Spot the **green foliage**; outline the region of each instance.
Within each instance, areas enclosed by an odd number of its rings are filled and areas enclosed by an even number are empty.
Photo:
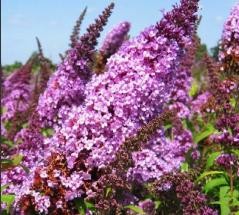
[[[86,211],[87,209],[93,212],[96,210],[93,204],[89,202],[88,202],[82,198],[76,198],[78,199],[74,199],[74,202],[77,209],[79,213],[79,214],[84,215],[86,214]]]
[[[206,53],[207,55],[208,52],[207,45],[205,44],[199,44],[196,51],[196,54],[195,58],[196,56],[196,61],[198,61],[202,60]]]
[[[212,202],[211,204],[215,204],[220,205],[221,215],[228,215],[232,214],[231,208],[239,206],[239,191],[237,190],[235,190],[231,191],[229,186],[222,186],[221,188],[220,186],[219,197],[219,201]]]
[[[218,57],[220,48],[219,47],[219,43],[214,47],[210,49],[210,50],[212,57],[216,60],[218,60]]]
[[[190,91],[189,92],[189,96],[192,97],[196,96],[197,95],[199,90],[199,86],[197,82],[198,81],[194,81],[191,85]]]
[[[213,152],[213,153],[209,155],[206,163],[206,169],[208,169],[214,165],[214,162],[217,157],[222,153],[220,152]]]
[[[188,163],[185,162],[181,164],[181,172],[188,172],[189,171],[189,167]]]
[[[1,164],[1,168],[2,166],[3,170],[7,169],[20,165],[21,162],[23,158],[23,155],[19,154],[14,155],[11,159],[2,159]]]
[[[13,202],[14,202],[15,198],[15,196],[13,195],[7,194],[9,195],[1,194],[1,203],[6,203],[7,204],[7,208],[6,209],[8,214],[9,212],[9,211]]]
[[[198,177],[196,181],[198,182],[208,176],[210,176],[220,174],[226,174],[222,171],[206,171],[204,172]]]
[[[219,178],[211,179],[207,182],[206,183],[204,186],[204,189],[206,193],[207,193],[213,190],[218,187],[219,187],[223,185],[228,185],[228,184],[227,180],[223,177],[217,177]]]
[[[15,70],[20,68],[21,66],[22,68],[22,63],[18,61],[16,61],[12,64],[3,66],[2,68],[4,72],[4,73],[8,74],[14,71]]]
[[[6,210],[1,213],[1,215],[6,214],[8,214],[12,204],[14,202],[15,198],[15,196],[10,194],[3,194],[3,191],[10,185],[5,185],[1,186],[1,203],[5,203],[7,205]]]
[[[49,137],[53,136],[54,132],[54,129],[52,128],[46,128],[42,129],[42,132],[43,136],[48,137]]]
[[[198,133],[194,135],[194,142],[197,143],[198,143],[204,139],[208,137],[215,132],[216,132],[216,130],[212,124],[210,123],[208,123],[203,129],[203,130]]]
[[[127,205],[129,206],[125,206],[125,208],[129,209],[135,212],[140,215],[145,215],[146,214],[142,209],[137,206],[133,205]]]

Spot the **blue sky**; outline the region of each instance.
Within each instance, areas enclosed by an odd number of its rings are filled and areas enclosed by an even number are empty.
[[[56,63],[59,61],[59,53],[63,53],[68,47],[70,34],[77,18],[86,5],[88,9],[81,31],[83,33],[88,24],[92,23],[98,15],[111,1],[105,0],[1,0],[2,5],[1,12],[1,32],[2,36],[1,45],[1,59],[2,65],[12,63],[17,60],[22,62],[26,61],[33,51],[37,49],[35,37],[38,36],[42,44],[45,55],[50,58]],[[107,32],[116,24],[126,20],[132,23],[132,27],[130,33],[131,36],[135,36],[146,27],[154,23],[160,19],[162,15],[160,11],[163,9],[169,10],[173,4],[180,0],[115,0],[116,5],[112,15],[99,41],[100,43]],[[229,14],[232,7],[239,0],[200,0],[200,13],[203,17],[199,30],[199,34],[203,42],[207,44],[209,48],[215,46],[220,37],[224,22]]]

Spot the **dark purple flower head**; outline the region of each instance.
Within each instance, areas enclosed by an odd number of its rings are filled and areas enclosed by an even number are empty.
[[[143,209],[143,210],[146,214],[151,215],[155,214],[155,204],[152,200],[148,199],[145,200],[140,202],[139,203],[139,207]]]
[[[100,35],[100,33],[103,29],[103,28],[106,24],[113,8],[114,8],[114,3],[112,3],[103,11],[102,15],[100,15],[98,19],[95,20],[95,23],[90,25],[87,29],[87,33],[80,37],[78,42],[75,47],[76,47],[77,50],[80,57],[84,59],[86,58],[92,60],[92,56],[94,49],[97,44],[97,39]]]
[[[77,43],[79,39],[79,33],[81,25],[86,13],[87,9],[87,6],[82,12],[79,17],[77,21],[76,22],[75,26],[74,26],[72,34],[70,38],[71,42],[70,47],[73,48]]]
[[[224,154],[220,155],[218,158],[217,156],[216,163],[219,165],[227,169],[231,168],[232,167],[236,164],[237,159],[236,156],[235,156],[231,154]]]
[[[4,131],[3,135],[11,139],[13,139],[16,134],[21,126],[21,124],[25,121],[27,117],[26,113],[29,108],[32,88],[30,81],[31,81],[31,75],[32,67],[35,59],[30,59],[27,63],[7,77],[3,83],[3,94],[1,99],[1,103],[4,110],[1,119],[2,124],[1,127],[4,127]],[[7,123],[11,123],[10,128],[7,128]]]

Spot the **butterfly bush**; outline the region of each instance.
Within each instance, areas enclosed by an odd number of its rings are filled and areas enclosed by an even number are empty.
[[[68,161],[68,167],[72,169],[79,153],[85,150],[90,150],[90,154],[85,163],[91,167],[103,167],[111,162],[114,158],[114,154],[125,139],[136,132],[139,128],[162,111],[162,106],[170,100],[170,93],[174,86],[175,77],[174,73],[177,66],[178,62],[183,54],[183,47],[191,43],[191,37],[194,31],[193,24],[196,20],[196,2],[189,3],[182,1],[181,7],[177,7],[171,12],[165,15],[165,18],[155,26],[151,26],[143,32],[137,37],[124,44],[117,53],[108,60],[106,72],[100,76],[94,75],[86,87],[86,98],[83,106],[75,107],[69,112],[69,116],[66,120],[62,128],[57,131],[53,138],[47,141],[48,144],[55,142],[52,150],[59,150],[65,154]],[[188,17],[185,26],[175,26],[175,22],[174,17],[179,17]],[[164,164],[168,171],[178,166],[180,162],[175,162],[172,166]],[[175,31],[179,33],[181,29],[181,36],[175,39],[171,36]],[[165,22],[173,24],[165,26]],[[178,14],[182,12],[183,10],[185,14]],[[185,147],[186,152],[189,147]]]
[[[68,106],[75,104],[79,104],[83,102],[84,96],[85,85],[87,81],[90,77],[91,73],[87,67],[87,61],[78,58],[77,50],[74,48],[68,53],[67,57],[62,64],[59,65],[57,70],[52,76],[47,84],[47,88],[44,93],[40,96],[38,105],[37,110],[39,114],[47,126],[51,126],[56,123],[56,119],[58,112],[61,107]],[[79,74],[78,70],[82,71],[83,74]]]
[[[231,13],[226,22],[224,25],[224,28],[222,36],[222,42],[221,40],[222,46],[222,50],[219,54],[220,60],[224,61],[224,60],[230,56],[238,61],[239,53],[239,9],[239,5],[238,2],[232,10]]]
[[[67,106],[71,108],[65,114],[65,119],[61,127],[56,127],[54,137],[45,140],[44,158],[38,165],[31,168],[31,175],[23,184],[16,194],[16,201],[24,202],[25,196],[32,196],[36,211],[48,212],[48,195],[42,196],[42,200],[38,202],[37,194],[34,188],[37,175],[51,187],[57,186],[64,187],[65,191],[63,195],[66,201],[70,201],[85,194],[85,190],[82,186],[92,178],[90,170],[94,168],[103,168],[114,160],[115,153],[126,138],[136,133],[138,129],[162,112],[163,106],[172,100],[172,94],[175,84],[179,65],[186,53],[188,48],[192,43],[192,37],[195,31],[194,23],[196,22],[197,1],[182,1],[180,6],[175,6],[172,12],[166,13],[161,21],[154,26],[149,27],[138,36],[123,44],[119,51],[110,58],[105,67],[106,71],[100,75],[92,75],[90,82],[86,83],[90,73],[88,65],[91,59],[84,55],[82,43],[68,52],[68,56],[49,80],[47,89],[40,98],[37,110],[39,114],[48,125],[52,125],[61,107]],[[191,146],[191,134],[187,131],[174,129],[175,136],[174,140],[167,140],[164,136],[164,131],[160,130],[149,142],[141,152],[136,152],[133,157],[144,157],[145,153],[153,158],[157,156],[157,159],[134,159],[135,166],[130,170],[134,179],[140,177],[145,181],[159,177],[164,172],[171,171],[179,167],[184,155]],[[53,178],[58,178],[56,186],[54,180],[49,178],[49,163],[59,156],[66,160],[66,169],[73,169],[65,177],[61,169]],[[74,166],[85,152],[84,162],[85,170],[77,171]],[[86,42],[88,38],[84,35],[80,42]],[[80,60],[78,55],[83,56]],[[152,166],[150,170],[146,168]],[[174,163],[171,158],[175,159]],[[179,22],[183,19],[183,23]]]
[[[47,88],[44,93],[40,97],[38,105],[37,110],[43,121],[45,121],[45,126],[51,126],[56,123],[56,117],[60,111],[60,117],[63,116],[68,109],[67,107],[71,107],[73,105],[79,105],[83,102],[85,95],[85,86],[89,79],[91,78],[92,72],[90,68],[92,63],[92,54],[94,50],[95,45],[97,44],[96,40],[99,36],[103,26],[107,23],[107,19],[110,14],[111,6],[102,14],[98,20],[96,20],[96,24],[92,24],[87,30],[88,34],[87,33],[81,37],[75,47],[68,51],[66,59],[59,65],[57,70],[49,80]]]
[[[216,92],[215,98],[219,101],[220,99],[225,113],[223,114],[219,114],[216,125],[221,134],[212,135],[212,140],[218,144],[222,144],[226,147],[239,147],[239,132],[238,117],[237,106],[233,107],[230,103],[230,99],[233,98],[237,101],[237,97],[239,90],[239,84],[238,79],[229,74],[238,74],[239,57],[239,45],[238,47],[239,41],[239,6],[238,2],[232,10],[230,15],[225,23],[222,38],[222,49],[220,53],[219,52],[221,69],[227,76],[223,81],[219,82],[215,88]],[[223,95],[223,100],[219,98]]]
[[[99,48],[99,52],[104,55],[106,56],[110,56],[115,53],[122,44],[130,29],[130,23],[128,22],[122,22],[113,28],[106,36],[101,47]]]
[[[11,130],[15,130],[14,129],[18,120],[25,114],[29,107],[30,103],[29,101],[31,97],[31,90],[32,90],[30,81],[31,81],[32,60],[29,60],[24,66],[17,70],[7,77],[3,83],[3,92],[1,100],[2,106],[4,110],[1,119],[1,123],[2,121],[1,128],[3,125],[3,135],[10,138],[11,139],[13,139],[17,131],[9,131],[7,128],[7,123],[11,123],[13,124]]]
[[[98,53],[96,57],[96,61],[95,72],[98,74],[104,72],[104,68],[108,58],[112,55],[117,52],[117,51],[121,46],[126,39],[128,33],[130,29],[130,23],[128,22],[121,22],[121,23],[114,27],[106,36],[105,40],[104,40],[102,45],[99,49]]]
[[[41,129],[43,126],[53,124],[53,115],[48,115],[48,120],[42,117],[40,109],[42,98],[39,99],[39,104],[36,108],[29,120],[29,126],[23,129],[19,132],[15,138],[17,142],[21,141],[21,143],[17,149],[13,150],[22,156],[23,156],[22,164],[27,168],[33,173],[38,165],[42,165],[44,160],[43,154],[47,151],[46,145],[44,145],[44,137],[41,132]],[[81,74],[77,76],[76,71],[78,71],[79,62],[89,62],[90,58],[89,49],[87,53],[89,55],[86,56],[81,53],[79,53],[77,48],[73,48],[68,52],[68,56],[64,62],[58,67],[60,68],[66,68],[65,72],[65,78],[68,78],[69,83],[69,87],[75,86],[74,77],[78,80],[78,85],[80,81],[88,79],[88,67],[89,66],[85,65],[83,72],[81,70]],[[18,193],[20,188],[25,191],[25,185],[22,185],[23,182],[27,184],[34,179],[33,174],[31,176],[24,171],[24,168],[20,167],[16,167],[6,172],[2,175],[2,180],[4,184],[12,184],[8,187],[7,192],[12,193]],[[92,25],[88,30],[87,34],[82,36],[81,40],[93,37],[94,39],[89,45],[91,49],[93,49],[96,37],[95,34],[102,30],[102,27],[106,22],[112,8],[113,4],[102,14],[100,21],[96,25]],[[57,75],[61,77],[60,74],[64,75],[64,71],[62,72],[58,69],[59,73],[55,72],[49,81],[48,86],[45,92],[53,92],[52,97],[55,92],[60,92],[50,88],[52,87],[51,83],[55,81],[56,86],[58,86],[59,80],[63,81],[62,84],[67,82],[66,79],[57,79],[55,75]],[[74,71],[75,76],[73,77],[71,73],[67,74],[66,70],[70,68],[72,69],[71,65],[76,61],[81,55],[81,59],[85,58],[85,60],[79,60],[78,65],[74,68],[78,70]],[[69,107],[73,103],[73,100],[67,100],[72,102],[72,103],[61,103],[61,105],[64,105],[61,110],[61,113]],[[47,105],[45,105],[45,110],[49,110]],[[64,89],[60,88],[63,91],[68,89]],[[67,67],[64,65],[68,65],[69,67]],[[71,76],[74,79],[70,79]],[[66,87],[68,85],[63,85]],[[50,117],[52,117],[50,121]]]
[[[196,93],[190,91],[193,74],[193,66],[199,63],[197,57],[198,40],[196,33],[198,22],[198,0],[181,0],[179,4],[174,5],[172,10],[163,14],[162,19],[154,25],[148,27],[135,37],[131,38],[127,35],[130,29],[130,22],[121,22],[108,33],[101,47],[96,51],[97,40],[115,4],[110,4],[96,20],[86,29],[86,33],[79,37],[80,26],[86,13],[86,8],[81,14],[72,32],[70,48],[52,75],[44,60],[34,86],[31,79],[31,61],[7,78],[3,84],[3,105],[6,109],[2,118],[5,128],[4,136],[14,142],[14,147],[8,147],[4,155],[3,171],[1,175],[2,185],[9,185],[3,190],[2,195],[14,195],[14,201],[9,214],[133,214],[142,211],[146,214],[192,214],[215,215],[220,206],[209,204],[209,201],[220,201],[221,186],[210,188],[210,183],[227,175],[224,188],[228,188],[228,199],[237,197],[237,190],[239,131],[238,98],[239,86],[237,74],[238,62],[238,4],[234,7],[224,27],[220,50],[220,61],[215,63],[207,54],[202,61],[207,70],[208,81],[205,86],[197,86]],[[14,123],[14,119],[17,123],[10,136],[7,122]],[[5,161],[13,161],[20,156],[20,166]],[[227,205],[232,213],[237,210],[236,206]],[[37,38],[41,59],[43,57],[41,46]],[[2,210],[9,210],[8,206],[3,202]],[[219,175],[218,168],[225,173]]]

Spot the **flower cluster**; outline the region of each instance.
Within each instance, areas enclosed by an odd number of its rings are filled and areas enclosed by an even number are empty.
[[[229,17],[228,18],[226,23],[225,23],[222,37],[221,46],[222,44],[221,50],[219,55],[220,59],[223,63],[222,69],[226,71],[230,70],[230,72],[237,73],[238,75],[239,69],[239,4],[236,4],[234,8],[233,8]]]
[[[1,122],[3,126],[3,135],[9,138],[9,139],[13,139],[15,135],[18,130],[19,123],[25,120],[26,115],[26,111],[28,110],[30,103],[29,101],[31,97],[31,72],[33,63],[33,59],[30,59],[24,66],[14,72],[9,76],[6,79],[3,83],[3,95],[1,101],[2,105],[5,109],[1,118]],[[11,123],[14,125],[7,125]]]
[[[122,22],[113,28],[106,36],[105,40],[104,40],[102,45],[99,50],[99,52],[103,55],[107,56],[107,58],[116,52],[118,49],[122,44],[130,29],[130,23],[128,22]]]
[[[59,65],[57,71],[53,74],[48,83],[47,88],[43,94],[40,97],[38,105],[37,110],[44,123],[43,126],[51,126],[57,123],[56,119],[59,111],[63,117],[68,108],[66,107],[71,107],[73,105],[81,105],[85,97],[85,86],[92,74],[91,67],[92,61],[91,56],[93,51],[96,44],[96,40],[105,25],[113,7],[113,3],[105,10],[100,18],[96,20],[96,24],[92,24],[88,29],[87,33],[82,36],[79,40],[75,47],[68,51],[66,59]]]
[[[159,195],[164,197],[162,198],[166,198],[165,209],[168,213],[172,212],[176,212],[180,214],[190,215],[194,214],[211,215],[217,215],[218,213],[206,205],[207,200],[205,194],[201,193],[199,188],[194,184],[193,179],[197,173],[197,169],[196,171],[188,173],[167,174],[166,174],[158,181],[154,182],[153,186],[155,195]],[[168,198],[168,194],[173,196],[175,197],[175,201],[179,201],[177,207],[173,208],[171,207],[170,203],[167,199]]]
[[[130,28],[130,23],[128,22],[122,22],[112,29],[106,36],[105,40],[104,40],[102,45],[99,49],[99,53],[97,55],[97,59],[95,71],[98,74],[103,72],[104,71],[104,67],[106,63],[108,58],[116,52],[122,45],[125,40],[126,40],[127,34],[129,32]]]
[[[216,160],[216,163],[221,166],[222,166],[227,169],[234,166],[236,164],[236,160],[237,160],[235,156],[230,154],[224,154],[220,155]]]

